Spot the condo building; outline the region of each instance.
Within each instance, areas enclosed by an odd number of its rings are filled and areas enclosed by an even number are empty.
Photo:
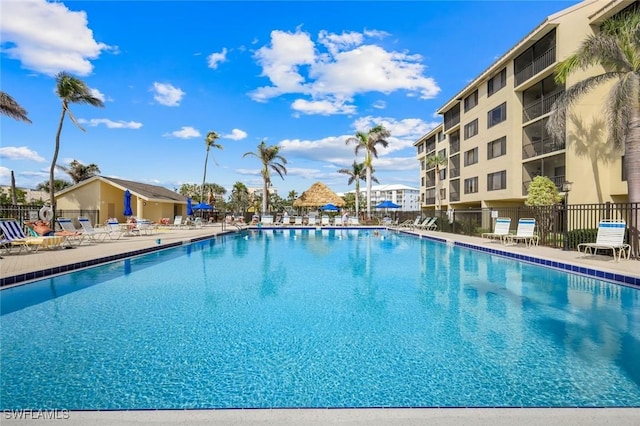
[[[627,187],[622,165],[623,152],[614,149],[608,141],[603,106],[609,86],[603,85],[581,97],[567,116],[565,140],[553,140],[546,129],[554,101],[569,87],[587,77],[604,73],[604,68],[598,66],[570,75],[565,86],[554,81],[554,67],[575,52],[587,35],[597,33],[603,21],[618,13],[634,10],[640,14],[639,1],[586,0],[550,16],[436,111],[444,117],[442,123],[414,143],[420,165],[420,207],[440,209],[489,208],[523,205],[530,182],[538,175],[547,176],[555,183],[561,195],[570,195],[570,204],[617,202],[627,202]],[[441,157],[442,161],[428,161],[433,156]]]

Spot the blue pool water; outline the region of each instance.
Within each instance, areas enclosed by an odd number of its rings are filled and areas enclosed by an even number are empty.
[[[273,230],[204,241],[0,291],[1,327],[0,401],[3,409],[134,409],[276,407],[407,407],[640,406],[640,291],[634,289],[410,236],[354,230]]]

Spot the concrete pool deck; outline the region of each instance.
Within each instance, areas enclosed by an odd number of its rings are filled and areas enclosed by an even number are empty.
[[[640,425],[640,408],[464,408],[384,409],[288,409],[198,410],[93,411],[76,411],[64,413],[42,412],[2,413],[1,424],[36,424],[48,416],[55,415],[69,425],[173,425],[178,424],[201,425],[209,424],[234,425],[326,425],[330,424],[357,425],[561,425]],[[0,261],[0,277],[18,276],[48,269],[152,249],[167,247],[221,234],[223,230],[220,224],[197,229],[161,230],[151,235],[136,236],[82,245],[70,250],[41,250],[35,253],[3,255]],[[564,251],[545,247],[505,246],[497,242],[488,242],[476,237],[463,236],[433,231],[423,231],[415,233],[442,239],[519,254],[640,278],[640,260],[622,260],[616,263],[611,256],[589,256],[573,251]]]

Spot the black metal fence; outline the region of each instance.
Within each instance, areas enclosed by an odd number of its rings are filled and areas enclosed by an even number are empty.
[[[23,223],[25,221],[35,220],[39,218],[38,215],[39,211],[42,207],[42,205],[30,204],[32,205],[22,205],[4,204],[0,206],[0,218],[10,218],[17,219],[19,223]],[[64,217],[72,219],[76,228],[80,228],[80,224],[77,220],[80,216],[89,218],[92,224],[100,224],[100,219],[99,210],[61,210],[57,209],[55,217]]]
[[[601,204],[580,204],[564,206],[560,205],[533,207],[524,206],[518,207],[504,207],[489,209],[469,209],[448,211],[423,211],[423,216],[438,216],[438,230],[458,234],[479,236],[484,232],[492,232],[496,217],[511,217],[512,224],[511,228],[515,231],[519,218],[535,218],[541,245],[567,250],[575,250],[578,244],[586,242],[595,242],[597,234],[598,222],[603,219],[620,219],[626,222],[627,227],[625,242],[631,245],[631,256],[640,260],[640,236],[639,232],[640,220],[640,203],[605,203]]]

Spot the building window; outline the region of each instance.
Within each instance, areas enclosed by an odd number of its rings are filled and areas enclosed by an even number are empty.
[[[493,141],[492,141],[487,144],[487,159],[490,159],[506,155],[506,137],[502,137],[498,139]]]
[[[505,121],[507,117],[506,102],[488,112],[488,128],[489,128],[501,122]]]
[[[443,168],[439,170],[439,180],[441,180],[441,181],[446,179],[446,168]]]
[[[467,112],[478,104],[478,91],[476,90],[471,94],[464,99],[464,111]]]
[[[446,200],[446,188],[442,188],[439,190],[440,200]]]
[[[473,193],[477,193],[478,191],[478,177],[472,177],[474,178],[469,178],[464,180],[464,193],[466,194]]]
[[[488,81],[487,90],[488,96],[491,96],[502,88],[506,86],[506,67],[501,70],[501,71]]]
[[[424,145],[425,144],[421,143],[417,146],[417,151],[418,155],[424,152]]]
[[[464,165],[467,166],[474,164],[478,162],[478,149],[477,147],[475,148],[465,152],[464,155]]]
[[[446,139],[446,134],[445,136],[444,132],[440,131],[437,135],[437,141],[440,142]]]
[[[464,126],[464,135],[465,139],[467,139],[471,137],[476,135],[478,132],[478,119],[476,119]]]
[[[506,171],[499,171],[501,172],[491,173],[487,175],[487,190],[489,191],[505,189],[506,187]]]

